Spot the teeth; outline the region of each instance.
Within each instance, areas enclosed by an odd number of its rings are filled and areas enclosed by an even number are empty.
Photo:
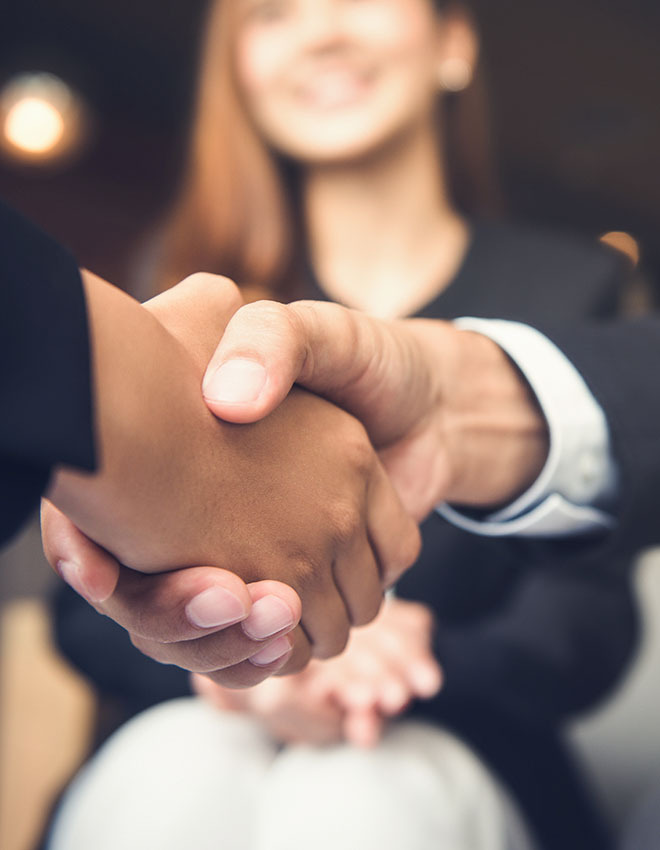
[[[353,75],[343,74],[332,74],[317,80],[306,87],[306,94],[309,100],[322,107],[338,106],[350,102],[358,97],[362,90],[362,82]]]

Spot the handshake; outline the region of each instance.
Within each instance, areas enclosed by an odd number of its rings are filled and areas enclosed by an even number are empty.
[[[98,610],[126,627],[134,644],[152,658],[206,675],[225,687],[250,687],[272,674],[302,671],[312,656],[325,659],[343,651],[351,626],[368,623],[378,614],[384,590],[415,562],[419,548],[418,523],[441,501],[476,506],[498,505],[514,498],[537,477],[547,455],[546,425],[524,380],[495,342],[442,321],[416,319],[386,322],[332,304],[311,302],[242,304],[238,289],[228,280],[204,274],[194,276],[142,306],[85,272],[95,390],[98,471],[93,476],[62,468],[55,476],[41,514],[44,546],[49,563]]]

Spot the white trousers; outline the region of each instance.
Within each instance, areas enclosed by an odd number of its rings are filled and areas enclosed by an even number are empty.
[[[511,802],[489,773],[465,746],[443,730],[420,723],[404,721],[393,724],[381,744],[369,751],[345,745],[322,748],[298,746],[279,749],[249,717],[217,711],[199,699],[174,700],[143,713],[117,732],[73,781],[55,821],[49,850],[306,850],[529,850],[533,847]]]

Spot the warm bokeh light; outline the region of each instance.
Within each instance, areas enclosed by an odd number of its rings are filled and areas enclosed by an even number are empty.
[[[638,265],[640,257],[640,246],[638,241],[629,233],[622,231],[611,231],[603,234],[599,237],[600,241],[608,245],[617,250],[629,258],[634,267]]]
[[[20,74],[6,84],[0,93],[0,150],[12,159],[37,164],[45,164],[59,160],[79,150],[87,134],[86,110],[80,99],[67,84],[52,74],[42,73]]]
[[[4,133],[8,141],[16,147],[28,153],[39,154],[46,153],[57,147],[61,141],[65,130],[64,118],[53,104],[36,97],[26,97],[13,105],[7,113],[4,124]]]

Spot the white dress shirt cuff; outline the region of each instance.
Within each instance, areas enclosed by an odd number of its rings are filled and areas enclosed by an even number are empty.
[[[454,322],[459,328],[485,335],[498,344],[518,367],[533,391],[547,422],[549,431],[549,452],[545,466],[532,486],[511,504],[478,520],[443,503],[437,509],[448,521],[471,532],[492,536],[513,535],[531,537],[563,536],[591,532],[612,527],[615,521],[606,508],[613,503],[616,494],[617,470],[610,449],[609,429],[604,413],[575,367],[549,339],[535,329],[517,322],[462,317]]]

